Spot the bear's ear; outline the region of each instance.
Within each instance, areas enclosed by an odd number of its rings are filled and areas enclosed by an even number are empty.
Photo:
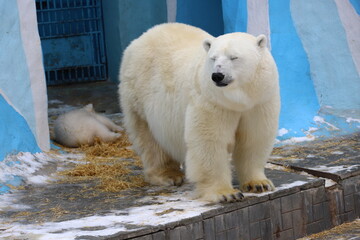
[[[257,37],[256,42],[257,40],[257,45],[261,48],[263,48],[267,46],[267,39],[265,35],[261,34]]]
[[[87,105],[84,107],[85,110],[89,112],[93,112],[94,111],[93,106],[93,104],[91,103]]]
[[[203,46],[206,51],[207,52],[208,52],[211,46],[212,42],[212,40],[210,39],[205,39],[203,43]]]

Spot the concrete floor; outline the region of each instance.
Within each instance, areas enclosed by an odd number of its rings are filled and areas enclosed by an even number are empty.
[[[56,108],[60,105],[67,105],[77,107],[81,107],[93,102],[94,107],[97,112],[108,114],[116,113],[120,112],[119,101],[117,92],[118,88],[118,84],[111,82],[96,82],[94,83],[77,84],[62,86],[52,86],[47,89],[48,94],[49,108],[51,109]]]

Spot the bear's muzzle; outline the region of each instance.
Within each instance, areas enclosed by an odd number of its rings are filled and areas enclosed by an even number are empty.
[[[217,85],[215,86],[222,87],[226,86],[232,81],[226,81],[225,76],[223,73],[219,72],[215,72],[214,74],[213,72],[211,77],[214,82]]]

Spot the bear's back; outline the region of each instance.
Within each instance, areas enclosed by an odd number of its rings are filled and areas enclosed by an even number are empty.
[[[136,39],[125,49],[120,70],[120,82],[129,81],[136,82],[144,76],[150,77],[154,74],[161,76],[165,76],[169,73],[175,75],[189,71],[191,72],[191,67],[185,65],[190,64],[195,67],[204,62],[206,56],[206,52],[202,46],[203,40],[213,37],[201,29],[187,25],[178,23],[167,23],[153,27]],[[177,80],[173,77],[171,77],[172,81]],[[165,79],[169,80],[171,78],[167,77]]]
[[[135,40],[130,44],[128,48],[131,48],[133,44],[135,47],[139,47],[144,48],[144,46],[153,51],[162,51],[162,50],[168,54],[170,52],[175,52],[181,49],[189,49],[202,47],[202,43],[204,39],[209,38],[213,38],[211,35],[199,28],[184,24],[178,23],[164,23],[156,26],[150,29],[146,32],[142,34],[139,38]]]

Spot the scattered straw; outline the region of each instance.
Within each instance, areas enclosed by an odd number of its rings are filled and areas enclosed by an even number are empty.
[[[91,146],[85,145],[82,146],[78,149],[82,152],[84,152],[87,158],[98,157],[105,157],[103,158],[111,157],[132,158],[138,158],[138,157],[130,148],[131,144],[129,141],[125,132],[121,132],[122,135],[117,141],[109,143],[102,142],[98,139],[96,139],[95,144]]]
[[[75,177],[91,177],[96,176],[94,177],[99,177],[103,176],[106,177],[114,175],[120,175],[127,174],[129,173],[129,169],[125,168],[124,167],[121,163],[117,163],[110,165],[100,164],[92,162],[90,162],[91,163],[77,165],[75,168],[67,171],[63,171],[64,175]]]
[[[55,220],[59,218],[64,215],[69,213],[69,211],[65,210],[59,206],[57,206],[49,209],[53,218],[53,220]]]
[[[122,131],[122,137],[116,141],[111,143],[105,143],[98,140],[91,146],[82,146],[76,149],[66,149],[69,151],[74,151],[84,153],[84,158],[82,159],[82,163],[77,164],[74,168],[60,172],[60,174],[68,178],[64,180],[69,182],[76,181],[84,181],[93,180],[98,183],[97,189],[108,192],[117,192],[123,190],[145,186],[146,184],[143,178],[143,175],[133,171],[134,167],[138,169],[142,167],[140,160],[133,150],[130,149],[131,144],[128,139],[126,134]]]
[[[353,239],[351,238],[350,237],[352,232],[354,232],[354,234],[358,234],[360,227],[360,219],[358,219],[352,222],[342,224],[335,227],[329,230],[324,231],[319,233],[312,234],[312,235],[301,238],[298,240],[312,240],[319,239],[323,240],[330,239],[336,239],[333,237],[340,237],[337,239],[343,239],[339,236],[343,236],[347,234],[349,238],[345,238],[348,239]]]

